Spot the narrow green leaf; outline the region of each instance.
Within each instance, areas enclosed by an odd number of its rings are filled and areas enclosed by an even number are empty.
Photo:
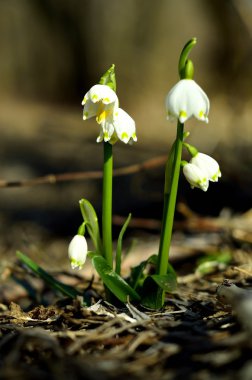
[[[121,271],[121,264],[122,246],[122,242],[124,234],[130,222],[131,218],[131,212],[128,216],[128,217],[124,223],[121,230],[119,234],[117,245],[116,254],[116,267],[115,269],[116,273],[120,275]]]
[[[94,266],[101,278],[106,287],[122,302],[126,302],[128,297],[132,300],[140,300],[140,297],[136,291],[120,276],[109,266],[105,259],[101,256],[95,256],[92,260]]]
[[[102,254],[103,249],[102,247],[102,243],[100,235],[100,231],[98,222],[98,218],[95,210],[92,205],[89,201],[85,199],[81,199],[79,202],[82,215],[85,222],[87,223],[86,226],[91,239],[92,239],[93,243],[98,254]]]
[[[16,254],[19,260],[22,262],[38,276],[42,279],[55,290],[61,292],[62,294],[71,298],[76,298],[76,296],[81,295],[83,295],[74,288],[68,285],[66,285],[55,279],[47,272],[43,269],[26,255],[19,251],[17,251]]]

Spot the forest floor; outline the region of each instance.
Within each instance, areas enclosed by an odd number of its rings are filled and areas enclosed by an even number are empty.
[[[128,303],[115,307],[104,300],[102,286],[98,279],[91,276],[88,268],[82,273],[69,270],[57,270],[51,265],[50,273],[63,282],[78,287],[90,301],[90,306],[84,306],[82,297],[71,300],[53,292],[42,280],[35,277],[16,259],[10,260],[2,260],[1,270],[0,319],[0,378],[8,380],[15,379],[57,380],[98,379],[141,379],[145,377],[156,379],[184,379],[191,380],[237,379],[250,380],[252,376],[252,355],[251,332],[252,308],[242,309],[240,302],[244,296],[231,297],[231,302],[217,294],[217,288],[235,286],[249,291],[252,285],[252,213],[249,211],[239,215],[224,215],[208,218],[193,214],[176,224],[172,248],[171,261],[177,272],[178,288],[173,294],[167,294],[164,309],[155,311],[146,309],[140,305]],[[157,236],[146,233],[142,236],[138,236],[138,245],[125,257],[124,270],[126,270],[155,247]],[[248,295],[248,306],[251,299]]]

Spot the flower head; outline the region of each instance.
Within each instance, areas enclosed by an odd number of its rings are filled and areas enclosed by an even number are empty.
[[[83,113],[83,119],[85,120],[90,118],[96,116],[96,119],[99,124],[103,121],[112,116],[118,107],[118,99],[116,94],[109,86],[105,85],[97,84],[92,87],[85,95],[83,99],[82,104],[84,106]]]
[[[208,122],[208,116],[210,105],[208,97],[198,84],[192,79],[182,79],[171,89],[166,98],[167,119],[172,120],[179,119],[180,122],[183,123],[193,116],[202,121]]]
[[[117,141],[120,140],[125,143],[129,143],[133,141],[137,141],[135,123],[134,121],[123,109],[119,108],[119,102],[116,94],[109,86],[105,85],[97,84],[88,91],[84,97],[82,105],[84,105],[83,116],[83,120],[96,116],[96,120],[100,127],[100,133],[97,138],[97,142],[105,141],[113,144]]]
[[[129,116],[127,112],[120,108],[118,108],[115,112],[113,116],[102,122],[101,125],[100,134],[97,139],[97,142],[108,141],[112,144],[119,140],[123,141],[124,143],[128,143],[132,141],[137,141],[135,123],[133,119]]]
[[[191,163],[186,163],[183,167],[183,172],[187,180],[190,184],[192,188],[196,187],[199,188],[204,191],[207,191],[209,184],[209,180],[204,171],[203,172],[200,168],[195,165]]]
[[[209,180],[213,182],[217,182],[219,177],[221,177],[221,173],[218,162],[210,156],[203,153],[197,153],[189,162],[195,165],[202,171],[206,174]]]
[[[72,269],[82,269],[82,267],[85,263],[88,249],[86,240],[84,236],[80,235],[75,235],[71,241],[68,248],[68,254],[70,261]]]

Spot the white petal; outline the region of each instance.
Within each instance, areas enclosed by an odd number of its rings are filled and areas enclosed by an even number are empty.
[[[94,103],[92,102],[88,99],[85,104],[83,110],[83,120],[86,120],[97,115],[98,110],[99,106],[97,103]]]
[[[210,156],[203,153],[198,153],[196,156],[192,157],[191,161],[190,162],[198,167],[203,171],[205,172],[208,177],[209,180],[213,182],[217,182],[219,177],[221,177],[221,174],[218,162]]]
[[[82,104],[84,106],[83,113],[83,119],[85,120],[95,116],[97,117],[97,122],[100,123],[102,118],[106,118],[107,114],[113,114],[118,107],[118,99],[116,94],[109,86],[97,84],[98,85],[94,85],[85,95]]]
[[[109,141],[114,132],[115,128],[114,127],[114,120],[112,116],[108,118],[103,120],[101,124],[102,129],[103,133],[103,137],[105,142]]]
[[[94,103],[101,101],[105,104],[114,103],[119,100],[118,99],[116,94],[109,86],[98,84],[91,87],[91,88],[85,96],[91,100]]]
[[[120,108],[118,108],[117,112],[117,116],[114,121],[114,125],[116,133],[119,139],[125,143],[127,143],[132,139],[133,141],[137,141],[136,133],[135,122],[127,112]]]
[[[103,141],[103,136],[104,138],[103,134],[103,130],[101,126],[100,131],[100,133],[96,140],[97,143],[99,143]]]
[[[207,191],[209,184],[208,178],[207,177],[203,171],[195,165],[191,163],[187,163],[183,168],[183,172],[187,180],[190,184],[193,187],[191,188],[197,187],[204,191]]]

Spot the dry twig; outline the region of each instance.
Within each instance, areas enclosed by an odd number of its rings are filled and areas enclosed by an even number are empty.
[[[60,182],[73,181],[80,180],[97,179],[102,178],[104,172],[100,171],[88,171],[84,172],[74,172],[58,174],[51,174],[44,176],[26,180],[14,180],[12,181],[0,180],[0,188],[13,187],[26,187],[39,185],[44,184],[54,184]],[[130,174],[134,174],[144,170],[149,170],[164,165],[167,159],[168,158],[163,155],[145,161],[142,163],[130,165],[122,168],[118,168],[114,170],[114,176],[121,176]]]

